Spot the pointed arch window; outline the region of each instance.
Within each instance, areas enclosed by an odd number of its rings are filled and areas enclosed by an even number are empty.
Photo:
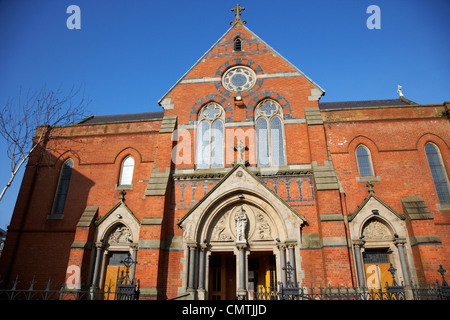
[[[134,168],[135,162],[133,157],[128,155],[122,163],[121,171],[120,176],[120,185],[132,185],[132,183]]]
[[[65,205],[71,179],[73,166],[74,164],[72,159],[67,159],[64,163],[62,167],[53,205],[51,215],[62,215],[64,210]]]
[[[224,167],[224,122],[225,114],[223,108],[219,105],[215,103],[209,103],[200,110],[198,119],[197,138],[196,163],[198,169],[216,168],[220,168]]]
[[[284,137],[284,128],[282,119],[283,115],[281,106],[275,101],[270,99],[266,99],[259,103],[255,109],[257,150],[257,163],[261,166],[270,166],[285,165],[286,161]]]
[[[371,159],[369,150],[366,146],[362,145],[359,145],[356,149],[356,155],[359,172],[359,173],[361,177],[366,176],[374,176],[374,173]]]
[[[450,194],[448,178],[442,160],[438,147],[432,143],[427,143],[425,146],[425,150],[428,162],[432,176],[434,184],[439,200],[441,204],[450,204]]]

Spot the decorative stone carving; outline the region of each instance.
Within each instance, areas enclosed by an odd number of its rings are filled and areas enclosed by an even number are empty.
[[[127,226],[121,225],[119,225],[112,231],[110,235],[108,240],[108,244],[111,244],[128,243],[129,238],[131,241],[131,233]]]
[[[246,241],[246,229],[248,221],[248,219],[244,209],[242,205],[239,211],[237,211],[235,215],[236,231],[236,243],[245,243]]]
[[[210,234],[205,236],[206,239],[213,242],[234,242],[237,244],[245,244],[257,242],[272,241],[276,238],[276,229],[271,220],[260,208],[247,204],[239,204],[232,207],[228,207],[217,216],[212,222],[209,228]],[[188,233],[189,224],[186,224],[184,234]]]
[[[373,220],[369,221],[364,227],[362,234],[369,240],[391,240],[392,238],[391,232],[389,230],[383,223],[377,220],[373,219]]]
[[[185,226],[183,233],[183,238],[188,241],[189,240],[191,240],[191,233],[192,227],[191,223],[187,223]]]
[[[232,241],[232,237],[229,233],[229,231],[227,227],[227,219],[229,215],[229,211],[220,218],[213,230],[211,240],[216,241]]]
[[[256,226],[256,238],[260,240],[272,240],[271,232],[271,228],[269,224],[265,219],[263,214],[260,213],[256,215],[256,221],[257,219]]]

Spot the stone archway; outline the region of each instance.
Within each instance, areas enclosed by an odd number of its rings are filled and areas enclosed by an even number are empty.
[[[119,267],[129,252],[135,262],[136,260],[139,236],[140,222],[129,209],[123,201],[119,201],[107,214],[96,222],[96,253],[92,283],[93,287],[102,289],[106,286],[112,286],[107,282],[111,279],[117,278],[117,273],[122,271]],[[135,265],[133,264],[130,269],[130,279],[134,278]]]
[[[354,213],[349,216],[349,227],[352,240],[358,283],[360,287],[369,287],[374,283],[384,286],[386,282],[392,283],[392,275],[387,274],[385,280],[380,274],[380,269],[384,268],[388,269],[391,263],[396,270],[396,279],[397,283],[404,283],[408,285],[413,274],[414,263],[412,257],[411,245],[409,239],[404,216],[399,214],[378,197],[372,191]]]
[[[290,207],[276,194],[262,183],[243,166],[236,166],[216,187],[180,220],[179,224],[183,229],[183,237],[185,245],[185,255],[187,259],[184,270],[186,282],[187,292],[192,293],[191,298],[204,299],[208,297],[210,264],[208,262],[211,255],[230,254],[235,256],[235,266],[236,291],[239,298],[247,295],[248,279],[248,257],[251,252],[266,252],[275,256],[276,262],[276,272],[282,282],[286,282],[286,277],[284,269],[288,260],[297,270],[295,278],[301,279],[302,275],[300,253],[295,248],[300,242],[300,228],[305,220],[301,215]],[[289,253],[287,259],[286,248]],[[240,224],[240,219],[245,222]]]

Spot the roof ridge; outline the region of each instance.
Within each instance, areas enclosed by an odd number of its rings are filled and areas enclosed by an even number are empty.
[[[359,100],[345,100],[339,101],[321,102],[319,100],[319,104],[332,103],[349,102],[361,102],[378,101],[382,101],[397,100],[406,102],[404,100],[397,98],[395,99],[377,99]]]
[[[150,111],[152,112],[128,113],[103,115],[96,116],[92,115],[76,123],[77,125],[90,124],[95,124],[112,122],[133,121],[138,121],[163,118],[164,114],[164,111]]]
[[[96,116],[94,114],[93,117],[104,117],[109,116],[107,117],[114,116],[127,116],[131,115],[146,114],[163,113],[165,112],[163,111],[150,111],[149,112],[145,112],[127,113],[115,114],[99,115]]]

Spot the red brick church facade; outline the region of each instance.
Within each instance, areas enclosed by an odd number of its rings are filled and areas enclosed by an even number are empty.
[[[449,102],[422,106],[401,96],[397,99],[319,103],[324,90],[246,27],[237,14],[231,27],[160,100],[161,112],[90,117],[74,125],[58,128],[57,134],[32,155],[28,163],[0,262],[0,272],[5,288],[18,276],[24,284],[33,278],[43,286],[50,277],[54,284],[62,283],[76,271],[82,288],[103,288],[120,260],[128,251],[137,262],[130,271],[140,282],[142,298],[165,299],[187,294],[194,299],[224,299],[250,295],[255,288],[285,281],[287,263],[295,267],[294,278],[305,286],[370,286],[392,280],[384,274],[391,263],[396,269],[397,282],[414,283],[435,282],[439,265],[450,268],[450,197],[449,193],[450,157]]]

